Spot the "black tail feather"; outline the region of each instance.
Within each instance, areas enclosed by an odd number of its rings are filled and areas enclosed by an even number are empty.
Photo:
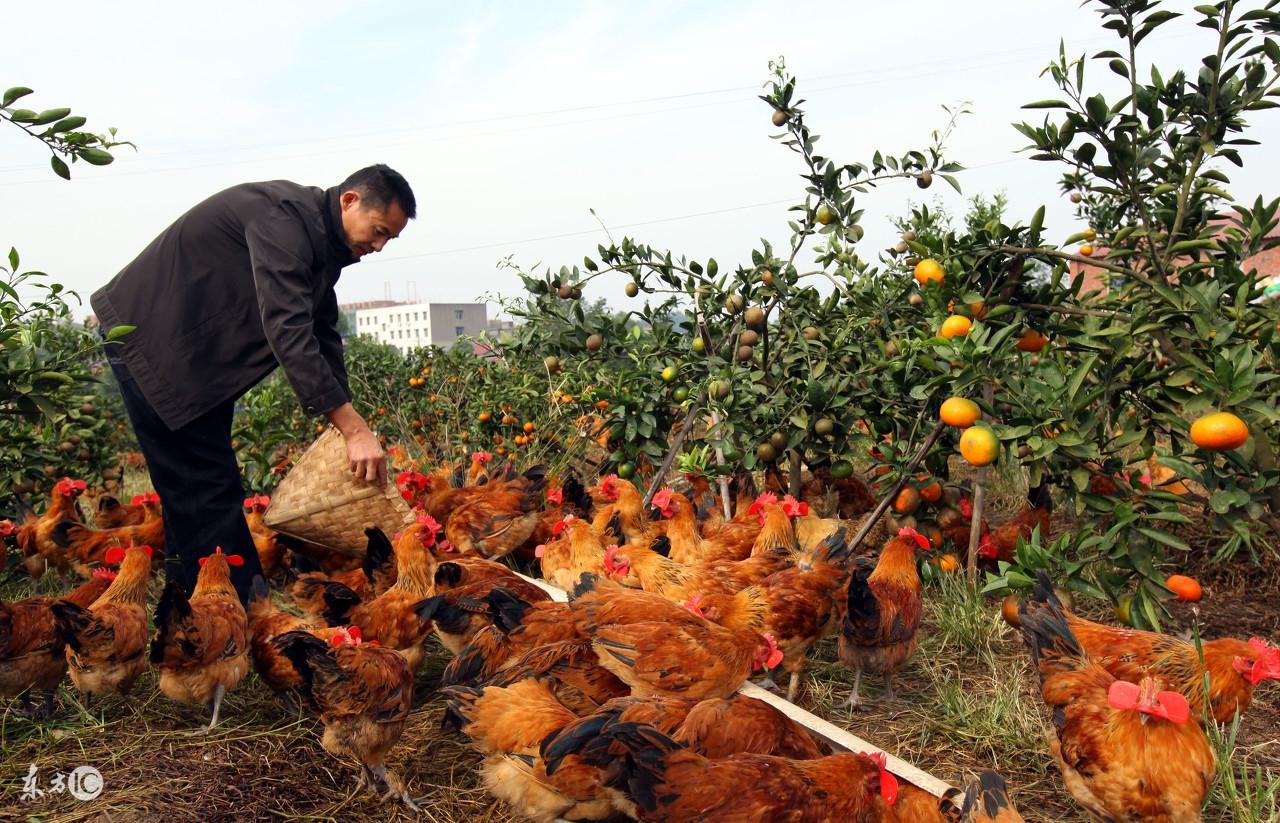
[[[664,557],[669,557],[672,546],[670,537],[664,534],[659,536],[650,544],[650,549],[656,553]]]
[[[322,596],[325,606],[323,617],[330,626],[345,625],[348,621],[348,616],[351,610],[362,602],[360,596],[353,590],[344,584],[334,581],[329,581],[324,584],[324,590]]]
[[[551,733],[540,744],[540,753],[548,776],[553,775],[567,756],[577,755],[589,765],[604,767],[611,758],[607,746],[600,747],[601,732],[611,724],[615,723],[622,709],[602,710]]]
[[[483,599],[487,602],[493,625],[505,634],[517,628],[532,605],[507,588],[499,586],[488,592]]]
[[[364,530],[368,541],[365,555],[362,564],[362,568],[366,578],[372,586],[377,571],[392,560],[394,554],[391,542],[380,528],[375,527]]]
[[[170,630],[174,622],[188,619],[191,614],[190,604],[184,588],[176,578],[170,578],[166,583],[156,607],[154,618],[156,630],[150,649],[150,661],[154,664],[164,660],[166,646],[173,640]],[[197,650],[192,641],[184,636],[177,641],[183,654],[190,656],[195,654]]]
[[[50,605],[50,609],[53,614],[56,634],[59,640],[77,652],[81,651],[80,637],[89,627],[94,619],[92,613],[76,604],[66,600],[57,600]]]
[[[461,581],[464,573],[464,569],[460,564],[452,562],[446,562],[438,566],[434,577],[434,581],[437,586],[444,586],[450,588],[456,587]]]
[[[64,520],[55,525],[50,536],[54,543],[62,548],[67,548],[71,540],[71,533],[73,530],[83,528],[81,524],[71,520]]]

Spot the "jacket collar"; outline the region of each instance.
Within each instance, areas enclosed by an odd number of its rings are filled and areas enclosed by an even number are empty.
[[[340,268],[356,262],[351,249],[346,241],[342,226],[342,219],[340,197],[340,187],[335,186],[325,190],[325,203],[324,214],[327,234],[329,238],[332,255]]]

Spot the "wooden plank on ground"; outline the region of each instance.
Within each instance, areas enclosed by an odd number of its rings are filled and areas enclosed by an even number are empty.
[[[949,784],[863,739],[801,708],[779,696],[748,682],[738,690],[743,694],[771,705],[838,750],[868,753],[885,753],[887,769],[896,776],[936,796],[940,797],[952,788]],[[542,589],[558,602],[567,602],[569,598],[565,591],[542,580],[521,575],[526,580]]]

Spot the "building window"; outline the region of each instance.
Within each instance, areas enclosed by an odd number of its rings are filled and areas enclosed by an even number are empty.
[[[466,334],[466,329],[462,326],[456,326],[455,329],[455,336],[462,336]]]
[[[462,320],[464,316],[463,310],[455,310],[454,314],[456,320]]]

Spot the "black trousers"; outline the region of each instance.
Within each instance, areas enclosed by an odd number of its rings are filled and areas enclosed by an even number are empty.
[[[168,428],[149,404],[111,344],[106,346],[107,358],[118,381],[125,406],[147,464],[152,483],[161,500],[165,535],[165,576],[181,581],[189,595],[193,590],[199,570],[199,560],[221,546],[224,553],[241,555],[245,563],[231,568],[232,580],[243,603],[248,601],[252,578],[262,573],[260,561],[244,516],[245,493],[230,436],[235,402],[230,400],[175,431]]]

